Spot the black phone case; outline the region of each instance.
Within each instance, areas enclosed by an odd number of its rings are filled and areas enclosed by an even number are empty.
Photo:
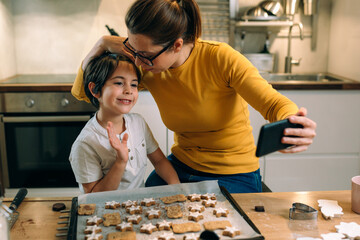
[[[261,128],[258,140],[256,154],[257,158],[273,152],[287,148],[291,146],[293,146],[289,144],[285,144],[281,143],[281,138],[283,137],[283,133],[285,128],[303,128],[303,126],[299,124],[294,124],[292,123],[287,119],[279,121],[263,125]]]

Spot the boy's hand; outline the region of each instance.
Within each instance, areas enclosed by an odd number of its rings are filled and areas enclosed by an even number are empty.
[[[114,131],[113,124],[113,123],[109,121],[107,124],[107,129],[110,145],[116,150],[117,154],[117,160],[119,160],[126,163],[128,160],[128,146],[127,148],[128,133],[124,134],[122,141],[117,137]]]

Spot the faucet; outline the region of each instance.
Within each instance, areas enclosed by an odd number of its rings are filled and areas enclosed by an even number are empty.
[[[303,27],[302,23],[294,23],[294,24],[290,26],[289,30],[288,41],[288,48],[287,55],[285,58],[285,73],[291,73],[292,64],[293,65],[299,65],[300,63],[301,58],[297,60],[293,60],[290,53],[291,47],[291,34],[293,26],[295,26],[295,25],[299,27],[300,35],[300,39],[303,40]]]

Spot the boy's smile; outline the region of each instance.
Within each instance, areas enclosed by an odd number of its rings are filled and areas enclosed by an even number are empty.
[[[138,96],[138,81],[136,73],[132,64],[125,62],[120,61],[118,66],[110,77],[106,81],[101,91],[101,95],[98,99],[100,104],[99,110],[103,116],[114,117],[118,117],[123,115],[129,113],[132,108],[135,104],[137,100]]]
[[[127,104],[131,104],[133,102],[131,100],[125,99],[118,99],[121,103],[127,105]]]

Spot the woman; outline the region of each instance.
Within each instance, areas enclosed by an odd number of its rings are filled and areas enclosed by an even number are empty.
[[[133,58],[135,64],[141,68],[143,76],[142,85],[150,91],[159,108],[164,124],[175,133],[175,143],[172,148],[172,154],[168,157],[177,172],[181,182],[190,182],[208,180],[218,180],[219,186],[224,186],[232,193],[261,191],[261,179],[258,160],[255,156],[256,148],[249,119],[248,104],[261,113],[263,117],[271,122],[288,118],[291,122],[303,125],[303,129],[286,129],[284,134],[297,137],[284,137],[281,142],[296,145],[292,148],[283,150],[284,153],[293,153],[306,150],[315,136],[316,123],[306,117],[306,108],[298,109],[295,104],[272,88],[260,75],[254,66],[242,55],[227,44],[200,40],[201,30],[201,21],[199,9],[194,0],[137,0],[129,9],[125,20],[128,30],[128,38],[124,39],[110,36],[105,36],[100,39],[84,60],[72,90],[74,96],[82,100],[87,100],[81,89],[83,70],[91,59],[106,51],[124,53]],[[147,186],[163,184],[162,179],[153,172],[146,181]]]

